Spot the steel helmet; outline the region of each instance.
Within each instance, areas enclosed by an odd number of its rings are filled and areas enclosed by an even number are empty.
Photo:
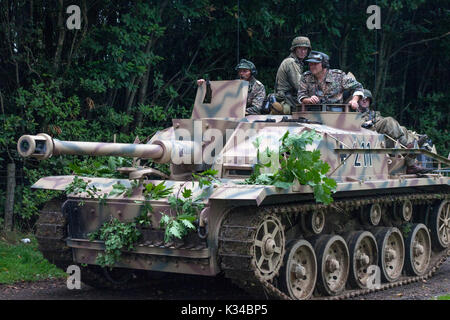
[[[311,50],[311,46],[309,38],[301,36],[294,38],[291,44],[291,46],[290,50],[292,51],[297,47],[308,47],[310,52]]]
[[[370,90],[366,89],[363,90],[364,98],[366,98],[370,99],[371,103],[373,102],[373,98]]]

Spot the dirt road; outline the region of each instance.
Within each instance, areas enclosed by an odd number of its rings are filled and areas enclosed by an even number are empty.
[[[68,290],[66,284],[66,280],[49,280],[31,283],[19,283],[12,285],[0,285],[0,300],[106,300],[223,300],[249,300],[253,298],[226,279],[205,277],[178,275],[173,275],[163,279],[156,280],[146,288],[127,290],[100,290],[84,285],[78,290]],[[420,282],[356,298],[360,300],[429,300],[439,296],[450,294],[450,259],[448,259],[437,272],[433,278],[424,282]]]

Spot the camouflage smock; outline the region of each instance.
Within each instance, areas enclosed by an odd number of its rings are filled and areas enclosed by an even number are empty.
[[[279,67],[276,75],[275,90],[276,95],[278,99],[284,99],[286,93],[290,93],[294,97],[296,97],[298,92],[301,78],[303,71],[304,66],[304,62],[297,57],[293,52],[287,58],[283,60]]]
[[[246,110],[246,114],[261,114],[261,108],[265,99],[266,95],[265,88],[263,84],[252,76],[249,82]]]
[[[320,99],[320,103],[328,103],[332,104],[339,103],[343,103],[343,95],[344,91],[349,89],[354,91],[353,95],[359,95],[364,96],[363,92],[363,86],[353,78],[347,75],[343,71],[336,69],[328,70],[323,83],[319,85],[318,81],[310,71],[303,73],[300,83],[300,88],[298,92],[298,101],[300,104],[302,99],[311,97],[315,95]]]

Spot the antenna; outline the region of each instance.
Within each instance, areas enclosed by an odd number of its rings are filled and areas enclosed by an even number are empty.
[[[377,48],[377,28],[375,28],[375,36],[374,34],[375,42],[375,50],[376,54],[374,56],[374,74],[373,99],[372,97],[373,101],[374,96],[378,96],[378,92],[374,91],[376,90],[377,78],[377,63],[378,53],[379,55]],[[376,122],[376,116],[377,102],[375,102],[374,107],[374,122]],[[378,0],[376,0],[376,5],[378,5]]]
[[[240,40],[239,39],[239,31],[240,27],[239,24],[240,10],[239,12],[240,6],[240,2],[241,1],[237,0],[237,64],[239,64],[239,56],[240,54],[239,49],[240,51],[239,44]]]

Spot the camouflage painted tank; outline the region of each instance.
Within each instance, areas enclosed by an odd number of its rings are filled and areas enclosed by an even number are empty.
[[[170,163],[170,177],[153,168],[121,168],[129,174],[129,179],[89,178],[88,184],[106,193],[118,182],[134,191],[130,194],[110,196],[101,202],[84,194],[68,194],[66,201],[54,201],[45,206],[38,221],[37,234],[41,250],[48,259],[63,267],[75,263],[85,265],[81,280],[94,285],[119,284],[132,273],[150,274],[154,271],[213,276],[223,275],[254,294],[286,299],[345,298],[429,278],[448,256],[450,239],[450,179],[437,172],[420,176],[405,174],[404,154],[425,154],[441,163],[449,164],[449,160],[424,150],[414,149],[386,149],[384,136],[362,128],[360,114],[348,111],[346,106],[338,105],[303,106],[290,116],[253,115],[245,117],[247,81],[215,81],[198,89],[191,119],[174,119],[172,127],[159,132],[146,144],[130,144],[60,141],[43,134],[21,137],[17,146],[21,155],[42,159],[61,154],[86,155],[109,155],[150,159],[160,163]],[[256,139],[275,148],[286,131],[297,134],[313,130],[320,136],[310,148],[320,150],[322,158],[331,168],[327,175],[338,183],[332,204],[326,205],[315,201],[311,186],[295,184],[287,190],[269,185],[252,185],[243,183],[251,174],[257,159]],[[143,213],[145,200],[152,206],[151,226],[135,249],[125,251],[112,269],[99,267],[96,257],[106,249],[103,241],[89,239],[89,234],[97,230],[112,217],[125,221],[131,221]],[[143,195],[142,184],[159,185],[162,181],[176,196],[190,184],[193,196],[203,194],[203,208],[197,218],[197,232],[190,233],[182,240],[164,242],[161,216],[176,216],[167,197],[148,200]],[[74,176],[42,177],[32,188],[63,190],[74,180]],[[216,180],[207,188],[198,181],[192,182],[192,173],[203,172],[209,168],[217,171]],[[141,181],[140,187],[131,188],[134,180]]]

